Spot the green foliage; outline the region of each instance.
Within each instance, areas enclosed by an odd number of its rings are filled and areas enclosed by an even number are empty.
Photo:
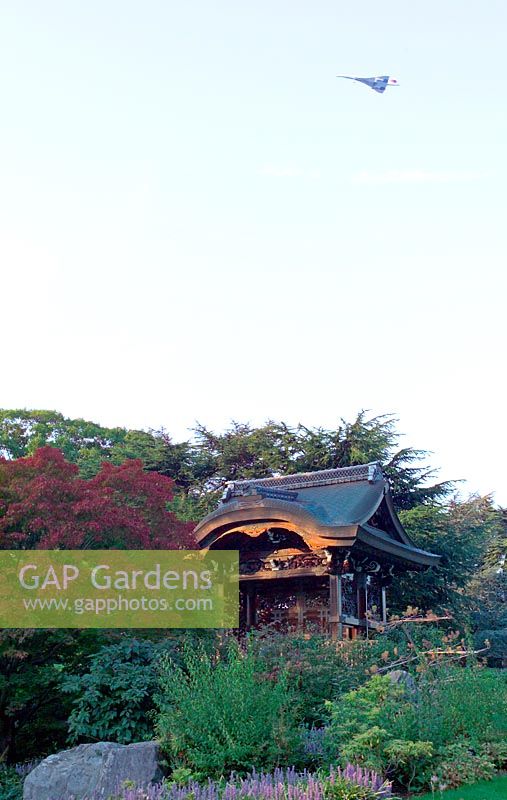
[[[326,703],[329,714],[329,724],[327,730],[328,741],[327,746],[330,751],[336,753],[342,752],[344,746],[359,735],[371,736],[371,744],[385,733],[385,720],[396,712],[403,695],[401,688],[393,685],[387,676],[376,675],[368,680],[364,685],[343,695],[338,701]]]
[[[473,605],[472,621],[478,637],[481,631],[507,629],[507,572],[499,571],[482,574],[478,574],[472,584],[471,590]]]
[[[384,772],[386,766],[385,759],[385,749],[389,738],[389,734],[387,730],[376,725],[372,726],[354,734],[347,742],[342,740],[339,758],[344,762],[358,763],[366,768],[381,772]],[[330,739],[328,731],[328,740]]]
[[[168,508],[175,514],[178,519],[187,522],[194,522],[207,514],[211,510],[214,503],[210,503],[208,498],[204,496],[198,496],[192,493],[185,493],[176,491],[175,495],[172,501],[168,504]]]
[[[376,800],[378,793],[368,787],[359,785],[351,782],[344,778],[340,777],[336,777],[333,782],[326,782],[324,785],[324,797],[328,800]]]
[[[367,681],[364,685],[341,696],[338,701],[327,703],[329,715],[329,724],[326,730],[325,747],[330,760],[338,758],[342,762],[358,763],[370,769],[382,772],[394,769],[396,777],[399,782],[409,786],[415,774],[415,769],[422,759],[430,757],[432,748],[429,742],[406,740],[402,741],[397,737],[403,728],[403,718],[412,705],[407,699],[403,688],[393,684],[389,677],[376,675]]]
[[[340,698],[343,694],[361,686],[368,676],[401,666],[414,672],[434,662],[442,652],[451,647],[463,646],[460,633],[448,630],[449,623],[419,625],[409,622],[391,627],[369,639],[363,637],[340,642],[333,641],[327,636],[259,631],[250,633],[250,641],[258,662],[259,675],[268,677],[276,675],[279,670],[285,671],[290,685],[300,698],[305,724],[318,726],[327,720],[326,701]]]
[[[326,636],[314,635],[310,637],[295,633],[282,634],[274,632],[267,633],[261,631],[250,634],[250,642],[256,657],[260,676],[269,679],[282,671],[286,674],[289,685],[297,694],[300,700],[304,720],[308,725],[321,724],[326,717],[325,702],[340,693],[359,686],[365,680],[365,670],[380,657],[381,647],[373,640],[358,639],[349,642],[337,643]]]
[[[9,458],[18,458],[33,455],[37,449],[48,445],[59,448],[70,462],[79,462],[80,454],[89,450],[105,460],[110,449],[124,438],[127,430],[120,428],[104,428],[95,423],[80,419],[72,420],[55,411],[15,409],[13,410],[0,410],[0,450]]]
[[[82,667],[90,653],[97,649],[98,643],[104,641],[104,634],[96,631],[52,630],[13,630],[0,630],[0,756],[11,762],[47,754],[62,748],[66,740],[66,721],[71,709],[70,700],[61,692],[61,681],[67,670],[76,670]]]
[[[507,551],[507,512],[504,508],[497,515],[497,525],[492,531],[482,562],[481,567],[472,580],[469,587],[469,593],[472,599],[472,621],[475,633],[476,648],[482,648],[487,639],[490,648],[486,655],[490,664],[500,666],[507,658],[507,571],[506,567]]]
[[[299,726],[299,712],[294,694],[289,687],[286,673],[281,672],[271,680],[259,680],[256,670],[256,661],[251,648],[244,652],[231,640],[224,653],[210,656],[202,647],[184,648],[182,667],[167,657],[163,662],[160,679],[161,690],[157,699],[160,711],[157,724],[157,730],[164,750],[173,766],[184,766],[203,776],[220,776],[235,771],[242,774],[253,766],[259,769],[270,769],[279,765],[293,764],[298,759],[301,742]]]
[[[489,497],[473,497],[464,502],[453,501],[446,506],[438,505],[421,505],[401,513],[400,518],[406,530],[418,547],[442,555],[439,566],[419,573],[401,574],[390,588],[389,601],[391,609],[402,610],[409,604],[427,610],[449,608],[462,616],[464,612],[471,612],[473,604],[467,590],[470,580],[477,571],[486,551],[490,538],[498,523],[498,517]]]
[[[416,741],[397,739],[393,739],[384,747],[384,753],[387,760],[387,772],[395,774],[398,782],[402,785],[410,789],[418,774],[423,774],[430,764],[434,752],[432,743],[427,741]]]
[[[176,480],[179,486],[187,486],[193,481],[194,473],[190,467],[189,443],[173,444],[169,436],[163,431],[147,431],[129,430],[121,427],[107,428],[83,419],[70,419],[55,411],[18,409],[0,409],[0,455],[13,459],[34,455],[37,449],[49,445],[62,451],[67,460],[78,465],[81,478],[93,478],[98,472],[103,461],[109,461],[120,466],[126,459],[140,459],[146,469],[158,471]]]
[[[13,768],[0,764],[0,800],[22,800],[23,791],[22,788],[22,781],[20,777]]]
[[[178,785],[184,785],[195,779],[195,777],[190,769],[186,767],[175,767],[171,773],[170,779],[170,783]]]
[[[445,497],[452,487],[449,482],[429,486],[434,471],[420,465],[420,460],[426,455],[424,451],[408,448],[398,449],[399,434],[396,429],[396,420],[391,414],[368,418],[366,411],[361,411],[352,423],[342,419],[336,429],[309,428],[301,424],[295,427],[272,421],[259,428],[235,422],[223,434],[217,434],[200,425],[196,429],[196,446],[204,468],[199,484],[209,492],[221,488],[226,481],[266,477],[279,473],[288,474],[347,466],[374,461],[381,461],[391,479],[394,499],[398,508],[410,508],[420,503]]]
[[[74,695],[73,708],[68,721],[69,739],[72,743],[81,740],[107,740],[124,744],[153,738],[153,722],[151,717],[154,707],[153,697],[157,684],[157,663],[160,657],[169,650],[174,651],[175,641],[153,642],[149,640],[126,638],[118,643],[102,647],[91,659],[88,672],[80,675],[70,675],[65,678],[62,685],[63,690]]]
[[[474,748],[468,739],[459,739],[440,750],[436,767],[433,767],[433,774],[438,780],[438,784],[451,788],[467,784],[472,784],[481,780],[491,780],[496,772],[496,766],[490,755],[481,748]]]
[[[326,730],[325,742],[328,758],[358,763],[389,775],[405,786],[428,785],[431,773],[439,775],[445,781],[445,770],[450,768],[452,761],[470,754],[470,773],[460,770],[464,776],[469,774],[470,780],[485,777],[505,760],[504,738],[507,727],[507,675],[478,667],[453,667],[435,664],[421,675],[416,698],[410,701],[401,688],[393,685],[387,676],[374,676],[358,689],[347,693],[334,702],[328,702],[329,724]],[[452,774],[460,776],[459,764]]]
[[[488,574],[490,573],[497,574],[505,571],[507,555],[507,509],[503,508],[498,510],[497,521],[497,526],[492,532],[482,565],[482,574]]]
[[[419,698],[416,711],[411,721],[407,720],[417,738],[431,740],[436,748],[446,746],[462,736],[473,742],[496,742],[504,739],[507,728],[507,674],[493,670],[476,667],[450,667],[443,665],[432,673],[428,672],[419,685]]]
[[[493,763],[496,769],[504,771],[507,766],[507,741],[486,742],[481,745],[481,752],[489,758]]]

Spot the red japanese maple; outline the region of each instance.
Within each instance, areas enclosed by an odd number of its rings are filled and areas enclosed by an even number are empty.
[[[140,460],[129,460],[119,467],[105,462],[96,476],[88,480],[79,477],[77,466],[66,461],[61,451],[50,447],[43,447],[30,457],[11,460],[0,459],[0,549],[195,549],[197,545],[192,533],[193,524],[179,521],[167,506],[173,495],[173,480],[154,472],[145,472]]]

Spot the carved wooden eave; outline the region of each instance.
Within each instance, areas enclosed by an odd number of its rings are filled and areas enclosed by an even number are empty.
[[[346,551],[352,549],[373,552],[378,556],[405,569],[420,569],[438,564],[440,557],[416,547],[404,529],[394,510],[387,480],[378,463],[256,480],[235,482],[228,485],[219,507],[200,522],[194,531],[201,548],[243,550],[245,542],[252,544],[272,528],[284,530],[298,535],[302,542],[301,550],[307,552],[342,549]],[[320,569],[314,568],[311,574],[320,574]],[[289,577],[289,570],[285,570],[283,577]]]

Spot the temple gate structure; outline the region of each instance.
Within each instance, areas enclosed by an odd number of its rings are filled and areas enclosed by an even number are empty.
[[[292,630],[324,633],[336,638],[353,638],[360,632],[375,628],[387,620],[387,589],[401,572],[421,570],[438,564],[439,556],[417,548],[408,536],[395,512],[387,478],[376,462],[363,465],[260,479],[235,481],[227,485],[218,508],[202,520],[195,530],[200,548],[238,550],[240,555],[240,625],[244,629],[267,625],[282,631]]]

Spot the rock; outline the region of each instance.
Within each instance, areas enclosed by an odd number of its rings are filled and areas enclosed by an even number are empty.
[[[51,755],[40,763],[25,779],[22,800],[84,800],[107,799],[118,791],[124,781],[131,781],[140,786],[145,786],[149,783],[159,781],[163,778],[158,763],[159,750],[156,742],[143,742],[126,745],[121,745],[110,742],[99,742],[95,744],[86,744]]]
[[[418,690],[416,682],[412,675],[408,672],[404,670],[394,670],[388,673],[388,676],[393,684],[402,688],[406,696],[412,698],[412,699],[416,697]]]

